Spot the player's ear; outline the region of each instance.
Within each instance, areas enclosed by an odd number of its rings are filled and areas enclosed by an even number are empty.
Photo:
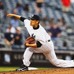
[[[38,24],[39,24],[39,21],[35,22]]]

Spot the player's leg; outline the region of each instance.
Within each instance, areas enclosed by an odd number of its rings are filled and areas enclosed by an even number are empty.
[[[74,67],[74,63],[73,60],[68,60],[70,61],[66,60],[58,59],[56,56],[54,49],[54,46],[52,42],[50,43],[49,43],[46,45],[50,44],[49,47],[48,45],[49,53],[43,53],[50,62],[57,67]]]
[[[33,53],[34,52],[30,51],[30,48],[26,48],[26,49],[23,56],[23,65],[18,69],[17,70],[17,71],[21,71],[28,70],[28,66],[30,65],[30,59]]]
[[[31,65],[30,64],[30,60],[33,53],[31,50],[31,48],[27,48],[24,53],[23,58],[23,64],[27,66]]]

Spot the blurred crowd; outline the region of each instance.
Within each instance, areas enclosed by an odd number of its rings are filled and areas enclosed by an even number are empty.
[[[32,14],[36,14],[40,16],[41,22],[40,22],[41,24],[46,30],[51,37],[54,43],[55,47],[55,49],[65,49],[66,47],[66,49],[71,45],[67,43],[71,43],[70,42],[69,38],[67,41],[66,37],[69,36],[74,35],[72,27],[67,24],[63,17],[60,18],[56,20],[57,19],[51,18],[50,19],[42,12],[42,8],[45,7],[46,4],[47,6],[48,0],[32,0],[30,1],[34,3],[35,7],[34,6],[33,11],[31,8],[29,3],[31,2],[28,2],[22,4],[19,2],[16,3],[14,7],[10,12],[9,9],[7,10],[4,5],[2,1],[0,1],[0,40],[4,40],[2,42],[5,42],[3,43],[4,45],[1,44],[1,41],[0,43],[0,47],[8,47],[14,49],[25,49],[24,40],[25,42],[25,40],[29,35],[25,27],[22,26],[24,26],[22,22],[18,21],[16,18],[12,17],[13,18],[9,18],[6,16],[8,13],[12,13],[17,14],[22,16],[22,15],[27,18],[31,16]],[[24,12],[25,14],[25,15],[23,14]]]

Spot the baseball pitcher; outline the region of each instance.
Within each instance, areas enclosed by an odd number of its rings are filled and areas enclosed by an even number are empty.
[[[24,22],[24,25],[27,29],[30,35],[30,37],[26,39],[25,44],[27,47],[24,53],[23,58],[24,56],[23,62],[23,66],[21,68],[17,69],[17,71],[21,71],[28,70],[29,64],[30,66],[30,59],[31,57],[34,52],[37,53],[43,53],[45,56],[54,66],[59,67],[74,67],[74,61],[72,60],[68,60],[70,61],[66,60],[58,59],[56,56],[54,49],[54,46],[50,36],[48,34],[45,30],[40,24],[40,19],[38,15],[34,15],[29,19],[27,19],[18,15],[14,14],[9,14],[6,16],[10,17],[14,17]]]

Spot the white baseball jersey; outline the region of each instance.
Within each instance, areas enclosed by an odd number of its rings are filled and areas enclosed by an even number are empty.
[[[26,49],[23,56],[24,57],[23,62],[23,63],[25,66],[29,66],[30,65],[30,61],[31,57],[34,52],[41,53],[43,53],[48,60],[54,65],[58,67],[74,67],[74,61],[72,60],[66,61],[68,60],[62,60],[57,58],[54,50],[54,46],[50,36],[49,37],[48,32],[47,34],[43,27],[39,24],[39,28],[38,29],[34,29],[31,25],[30,27],[30,20],[26,19],[24,19],[24,24],[28,31],[30,35],[30,36],[34,36],[36,40],[40,41],[42,44],[42,46],[38,48],[34,48],[30,47],[26,48]],[[48,41],[49,40],[51,41]]]
[[[30,35],[30,36],[34,36],[36,40],[45,42],[46,41],[51,39],[49,35],[48,35],[43,27],[39,24],[39,28],[37,29],[33,29],[32,25],[31,27],[30,24],[30,20],[26,19],[24,21],[25,26],[27,29]]]

